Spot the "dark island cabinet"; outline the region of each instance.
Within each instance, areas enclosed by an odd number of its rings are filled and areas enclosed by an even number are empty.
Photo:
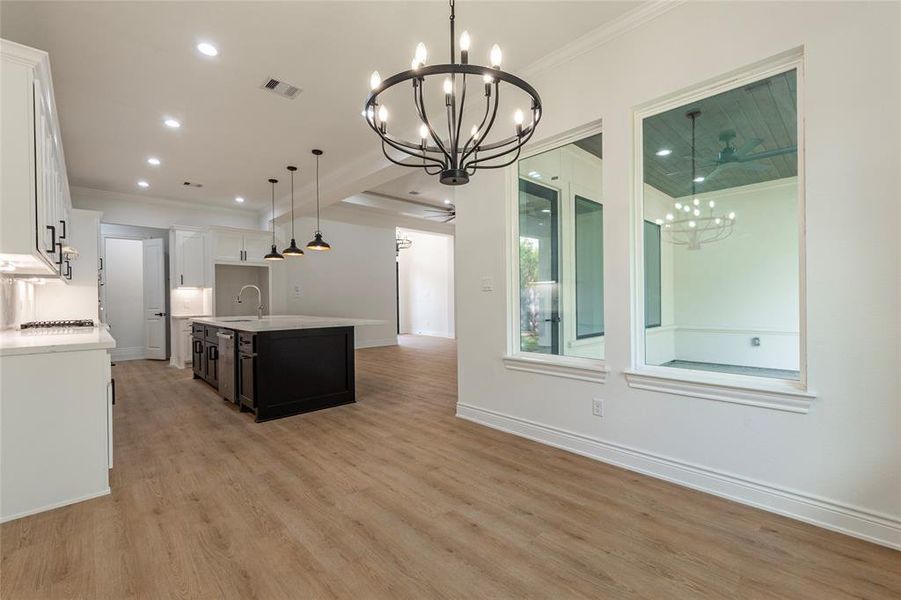
[[[354,345],[354,326],[330,327],[251,332],[206,326],[194,330],[194,375],[217,388],[220,377],[231,377],[225,356],[220,369],[219,347],[213,341],[219,331],[233,333],[237,342],[234,348],[235,368],[235,398],[242,411],[251,411],[259,422],[355,402]]]
[[[200,378],[218,389],[218,339],[217,334],[220,328],[195,324],[192,327],[192,366],[194,378]]]
[[[255,335],[241,332],[238,338],[238,359],[239,363],[238,370],[238,396],[240,407],[255,410],[255,378],[254,374],[255,368]]]

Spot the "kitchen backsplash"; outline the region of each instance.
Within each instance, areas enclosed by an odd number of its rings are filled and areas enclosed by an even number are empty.
[[[0,329],[10,329],[18,327],[21,323],[34,320],[34,307],[35,303],[34,292],[34,285],[22,279],[5,276],[0,276]]]

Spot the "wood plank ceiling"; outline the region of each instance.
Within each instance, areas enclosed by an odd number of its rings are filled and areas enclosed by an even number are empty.
[[[643,125],[644,181],[673,198],[688,196],[692,193],[691,158],[691,119],[685,115],[690,111],[699,109],[700,115],[696,119],[696,174],[707,178],[697,184],[697,194],[773,180],[797,175],[797,138],[796,71],[787,72],[686,105],[645,119]],[[718,162],[718,155],[723,148],[730,131],[734,137],[732,143],[739,152],[746,146],[744,160],[725,164]],[[668,156],[657,156],[660,149],[672,150]]]

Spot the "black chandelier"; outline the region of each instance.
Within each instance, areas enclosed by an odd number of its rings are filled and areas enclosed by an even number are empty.
[[[465,30],[460,38],[460,63],[457,62],[454,27],[454,0],[450,0],[450,64],[426,65],[427,51],[422,42],[417,46],[411,69],[382,80],[378,72],[373,72],[370,81],[371,90],[364,105],[363,116],[367,123],[381,137],[383,153],[393,163],[401,166],[424,168],[429,175],[439,175],[441,183],[448,185],[463,185],[479,169],[503,168],[512,164],[518,159],[522,146],[531,138],[541,117],[541,100],[536,90],[524,80],[500,70],[501,50],[496,44],[490,50],[490,67],[469,64],[470,35]],[[379,102],[379,96],[387,90],[406,81],[412,81],[413,103],[420,122],[418,143],[405,140],[388,132],[388,108]],[[487,140],[497,116],[501,81],[514,86],[531,98],[531,122],[525,124],[523,110],[516,110],[513,116],[515,134],[493,142]],[[426,113],[423,90],[427,76],[445,76],[443,86],[447,125],[446,133],[440,135]],[[479,124],[473,124],[466,138],[461,136],[467,88],[467,75],[481,77],[484,87],[485,108]],[[391,157],[388,147],[416,160],[412,161]]]

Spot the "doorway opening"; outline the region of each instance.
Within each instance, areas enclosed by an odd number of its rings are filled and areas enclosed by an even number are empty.
[[[454,236],[446,234],[397,228],[397,290],[398,334],[408,334],[455,338],[454,299]]]
[[[167,279],[168,231],[149,228],[101,224],[101,281],[100,308],[101,322],[109,326],[111,335],[116,339],[117,347],[110,352],[114,361],[145,359],[168,360],[169,299]]]

